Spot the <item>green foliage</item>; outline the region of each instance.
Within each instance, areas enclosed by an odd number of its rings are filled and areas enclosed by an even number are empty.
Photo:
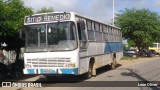
[[[8,46],[7,49],[15,49],[19,48],[24,44],[21,44],[22,39],[21,41],[19,38],[19,31],[22,29],[23,25],[24,18],[26,15],[30,15],[34,13],[33,12],[31,8],[25,7],[22,1],[20,0],[12,0],[9,2],[4,2],[4,0],[0,0],[0,43],[6,42]]]
[[[35,12],[38,13],[43,13],[54,12],[54,9],[51,7],[48,8],[44,7],[39,10]]]
[[[123,49],[126,50],[132,48],[130,47],[135,47],[135,44],[132,40],[128,39],[127,41],[128,43],[127,48],[125,44],[123,47]]]
[[[142,48],[147,48],[147,47],[152,45],[154,41],[155,42],[159,42],[160,40],[160,19],[157,13],[153,12],[149,11],[151,10],[146,9],[142,9],[138,10],[133,8],[134,9],[125,9],[125,11],[123,13],[119,14],[118,13],[116,19],[115,24],[122,29],[123,36],[125,39],[129,39],[131,42],[131,44],[133,44],[139,48],[139,49]]]
[[[128,46],[131,47],[135,47],[136,46],[133,40],[128,39]]]

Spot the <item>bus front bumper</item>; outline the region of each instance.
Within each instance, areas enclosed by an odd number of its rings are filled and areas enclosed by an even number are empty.
[[[78,75],[78,68],[64,68],[62,69],[23,69],[23,73],[26,74],[69,74]]]

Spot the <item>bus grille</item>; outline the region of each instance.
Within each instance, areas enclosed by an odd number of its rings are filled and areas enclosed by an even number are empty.
[[[34,67],[63,67],[65,63],[67,63],[71,62],[71,58],[38,58],[40,59],[36,58],[38,59],[27,59],[27,63],[31,63],[33,66]]]

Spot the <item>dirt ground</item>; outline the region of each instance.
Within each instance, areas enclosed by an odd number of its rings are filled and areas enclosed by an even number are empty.
[[[116,63],[119,64],[122,66],[125,66],[137,64],[150,61],[151,60],[155,60],[160,59],[160,57],[158,56],[154,56],[156,57],[146,57],[134,59],[129,60],[128,58],[127,60],[125,59],[120,60]]]

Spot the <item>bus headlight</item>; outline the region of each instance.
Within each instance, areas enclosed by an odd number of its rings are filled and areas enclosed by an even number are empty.
[[[76,66],[75,63],[70,63],[69,62],[68,67],[75,67]]]

